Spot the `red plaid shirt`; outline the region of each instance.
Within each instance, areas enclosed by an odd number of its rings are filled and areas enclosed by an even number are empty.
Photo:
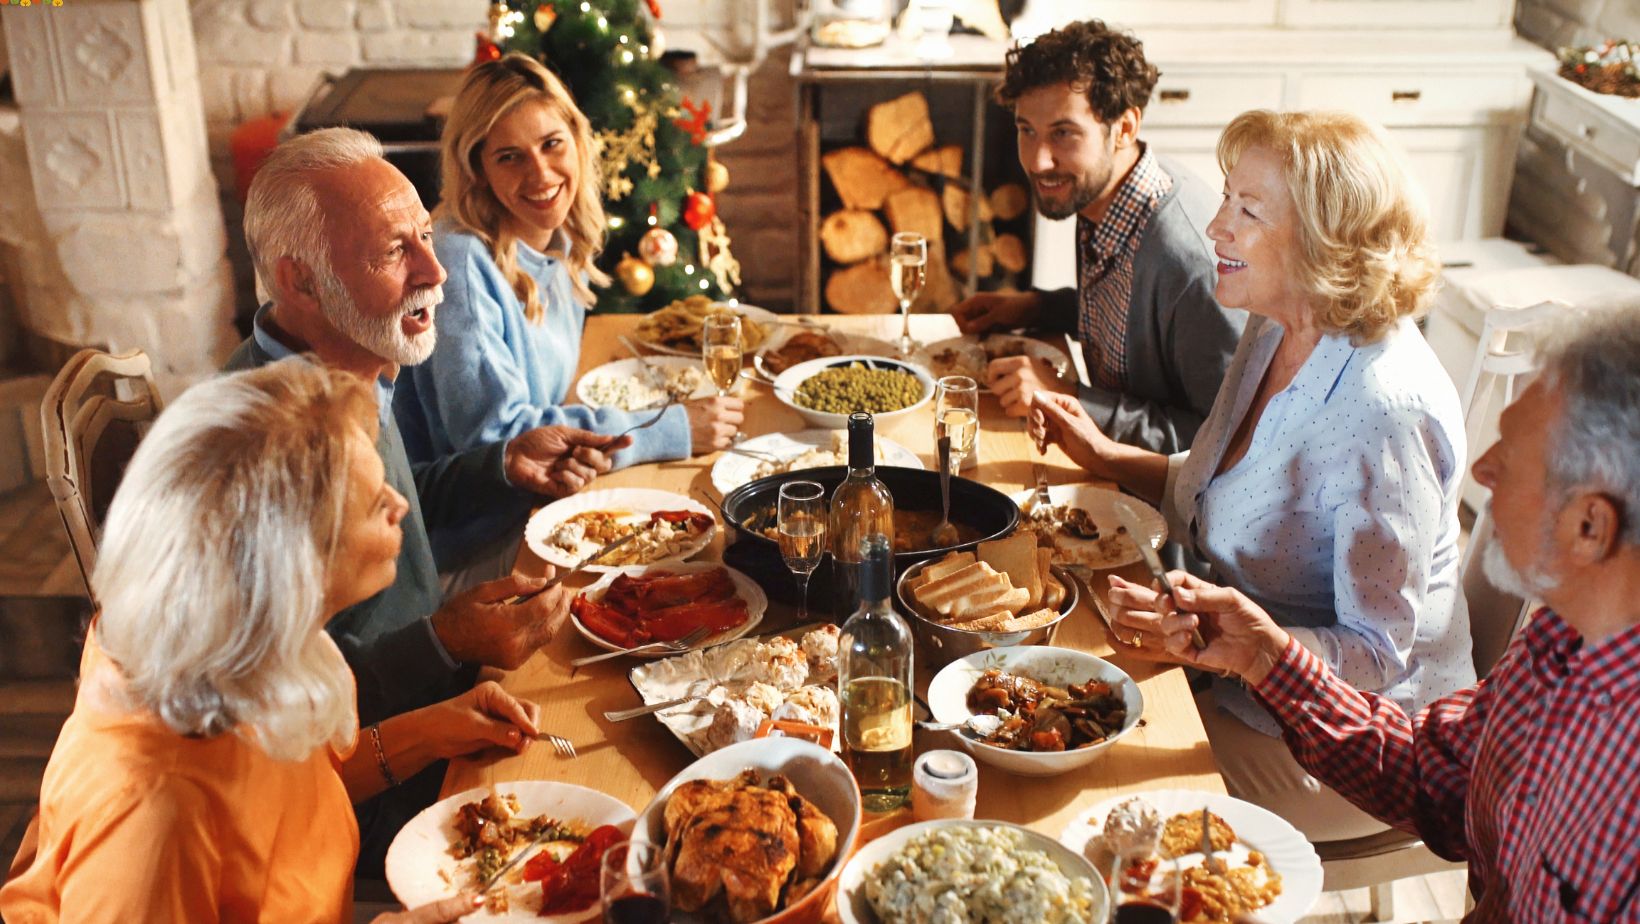
[[[1126,383],[1126,331],[1132,287],[1134,257],[1152,213],[1174,183],[1146,146],[1137,162],[1117,188],[1114,199],[1101,221],[1095,224],[1079,214],[1077,219],[1078,249],[1079,337],[1084,345],[1092,385],[1111,391],[1123,391]]]
[[[1640,627],[1631,628],[1590,649],[1556,613],[1539,611],[1486,680],[1435,702],[1410,719],[1393,701],[1352,689],[1298,643],[1291,642],[1269,677],[1254,691],[1282,724],[1291,752],[1308,771],[1384,822],[1419,835],[1437,855],[1468,861],[1470,887],[1478,902],[1468,922],[1640,922],[1640,681]]]

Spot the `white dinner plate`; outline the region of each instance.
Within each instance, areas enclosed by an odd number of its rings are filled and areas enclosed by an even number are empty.
[[[1025,848],[1045,852],[1067,878],[1089,877],[1094,885],[1095,906],[1092,921],[1104,923],[1107,914],[1108,894],[1101,876],[1081,854],[1029,828],[1005,822],[990,820],[944,819],[913,824],[894,830],[863,845],[845,867],[839,880],[836,907],[842,924],[879,924],[880,920],[867,899],[864,883],[867,874],[915,837],[933,829],[956,826],[1012,828],[1025,834]]]
[[[772,454],[786,463],[813,449],[828,450],[832,447],[832,430],[813,429],[787,433],[770,433],[744,441],[738,447],[752,451]],[[725,451],[714,464],[711,473],[713,485],[722,496],[755,479],[763,460]],[[924,464],[916,454],[901,444],[878,435],[877,442],[884,456],[878,465],[924,469]]]
[[[1122,524],[1114,509],[1117,500],[1125,501],[1135,512],[1146,529],[1153,548],[1160,548],[1167,538],[1168,530],[1165,518],[1154,507],[1135,497],[1090,484],[1051,485],[1048,493],[1054,505],[1066,504],[1085,510],[1098,526],[1102,536],[1113,535]],[[1143,557],[1136,544],[1123,543],[1116,550],[1100,549],[1099,540],[1087,540],[1055,533],[1053,563],[1079,565],[1095,569],[1110,569],[1141,561]],[[1016,493],[1010,497],[1023,511],[1036,490],[1030,488]],[[1022,516],[1021,526],[1026,525]]]
[[[815,326],[790,323],[782,323],[753,361],[754,369],[770,383],[780,373],[768,367],[767,360],[768,354],[777,350],[795,333],[806,330],[828,335],[839,350],[838,355],[867,355],[898,359],[900,355],[896,345],[885,340],[867,335]]]
[[[1071,367],[1069,358],[1063,350],[1037,339],[1004,333],[994,333],[985,337],[966,335],[930,343],[919,349],[913,358],[926,367],[937,378],[952,375],[965,375],[974,379],[982,390],[988,390],[986,382],[989,361],[986,348],[998,349],[1001,344],[1017,341],[1021,344],[1025,355],[1050,362],[1063,376]],[[954,354],[949,361],[937,361],[935,356],[948,350]]]
[[[1134,797],[1143,798],[1156,808],[1164,822],[1180,812],[1199,813],[1204,807],[1228,823],[1238,840],[1229,854],[1220,854],[1234,868],[1244,865],[1250,848],[1263,852],[1271,869],[1282,876],[1282,892],[1273,903],[1253,912],[1258,919],[1269,924],[1293,924],[1308,913],[1322,891],[1323,873],[1318,855],[1303,835],[1282,818],[1262,808],[1224,794],[1187,790],[1159,790],[1113,797],[1078,813],[1060,835],[1060,844],[1091,860],[1089,853],[1104,855],[1092,841],[1102,833],[1106,815],[1116,806]],[[1201,865],[1205,858],[1199,852],[1179,859],[1184,867]]]
[[[580,493],[545,506],[532,515],[525,529],[525,541],[529,548],[549,564],[560,567],[571,567],[578,563],[579,557],[547,543],[552,533],[559,525],[577,514],[592,511],[608,511],[626,514],[633,523],[647,522],[651,514],[658,511],[686,510],[712,517],[712,525],[680,553],[648,564],[684,561],[697,554],[709,544],[718,527],[714,511],[687,496],[655,489],[637,488],[617,488]],[[631,566],[589,565],[583,570],[603,573]]]
[[[455,896],[474,887],[471,877],[472,858],[458,862],[448,850],[455,836],[454,821],[459,806],[485,798],[491,789],[481,786],[442,800],[419,813],[398,832],[385,857],[386,878],[396,898],[408,909]],[[496,792],[517,796],[523,816],[530,817],[545,814],[588,833],[602,825],[615,825],[630,835],[637,814],[628,806],[610,796],[585,787],[560,782],[522,781],[495,784]],[[581,913],[544,917],[538,916],[541,894],[539,883],[522,883],[506,886],[511,911],[497,915],[484,908],[461,920],[468,922],[493,922],[570,924],[598,917],[597,905]]]
[[[769,328],[770,336],[758,350],[753,352],[759,352],[771,342],[781,321],[779,315],[762,308],[741,303],[731,309],[745,319],[749,319]],[[641,344],[646,348],[665,355],[695,358],[701,358],[701,349],[679,349],[641,339],[635,329],[632,335],[633,341]]]
[[[747,619],[741,625],[709,637],[694,648],[704,648],[743,637],[761,622],[768,605],[767,595],[758,584],[742,572],[714,562],[686,562],[656,565],[636,566],[614,569],[580,594],[595,602],[601,601],[616,578],[622,573],[637,576],[658,572],[677,574],[690,574],[724,567],[736,588],[737,595],[747,603]],[[574,625],[587,640],[608,651],[624,651],[628,650],[597,635],[572,614],[571,618]],[[634,657],[660,658],[676,656],[679,652],[661,652],[649,654],[639,654]]]
[[[604,364],[588,371],[576,382],[576,398],[587,407],[598,408],[604,406],[593,399],[589,391],[589,384],[596,380],[629,378],[647,382],[644,365],[639,359],[623,359]],[[704,377],[704,368],[698,359],[690,359],[679,356],[648,357],[648,361],[671,375],[682,369],[693,367],[701,369]],[[690,400],[714,396],[718,392],[709,378],[703,378],[702,383],[688,398]],[[663,396],[660,401],[639,407],[627,407],[619,409],[633,411],[657,407],[666,400]]]

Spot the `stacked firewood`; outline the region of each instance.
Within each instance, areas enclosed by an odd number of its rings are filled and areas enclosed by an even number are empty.
[[[891,234],[918,232],[928,241],[928,279],[912,311],[944,311],[959,299],[953,273],[965,279],[972,259],[979,277],[989,277],[999,268],[1011,274],[1024,270],[1027,250],[1018,235],[993,233],[992,219],[1013,220],[1028,208],[1027,190],[1015,183],[1005,184],[983,195],[979,203],[980,244],[971,256],[967,244],[972,208],[973,182],[962,174],[965,152],[959,145],[937,146],[927,100],[921,92],[913,92],[870,108],[866,129],[868,147],[847,147],[824,154],[822,163],[843,207],[825,217],[820,230],[821,244],[829,258],[842,266],[831,273],[825,287],[826,303],[838,312],[853,314],[892,313],[898,307],[891,288],[888,253]],[[948,223],[960,236],[960,250],[947,254],[944,229]]]

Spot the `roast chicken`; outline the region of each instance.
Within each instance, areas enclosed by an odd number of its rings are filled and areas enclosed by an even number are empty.
[[[668,837],[666,850],[675,906],[685,912],[705,911],[709,916],[744,924],[764,918],[813,889],[836,855],[837,828],[831,819],[798,793],[789,780],[777,773],[764,784],[755,770],[749,770],[728,781],[695,780],[681,785],[669,799],[663,817]]]

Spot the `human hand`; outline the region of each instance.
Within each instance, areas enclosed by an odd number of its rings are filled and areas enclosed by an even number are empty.
[[[509,441],[506,448],[504,466],[508,482],[518,488],[557,498],[569,496],[591,482],[595,477],[611,468],[613,452],[632,444],[629,436],[612,443],[607,436],[565,426],[553,425],[528,430]]]
[[[1039,450],[1045,452],[1048,444],[1058,444],[1075,463],[1096,477],[1118,481],[1110,462],[1118,448],[1117,444],[1102,432],[1076,397],[1045,390],[1033,392],[1029,423],[1029,433]]]
[[[952,306],[950,312],[963,334],[980,334],[996,328],[1010,329],[1023,326],[1034,320],[1037,314],[1040,296],[1035,292],[1016,293],[982,292],[974,295]]]
[[[699,455],[725,448],[732,444],[734,436],[744,420],[744,400],[731,396],[705,398],[687,402],[683,405],[688,413],[693,454]]]
[[[514,698],[493,681],[484,681],[465,693],[427,708],[421,732],[436,756],[445,759],[472,753],[493,746],[505,747],[522,754],[539,733],[539,706],[535,703]]]
[[[1015,417],[1028,417],[1034,395],[1038,390],[1067,395],[1076,395],[1076,382],[1063,379],[1053,365],[1045,359],[1026,356],[1011,356],[990,361],[987,374],[987,384],[1000,401],[1005,414]]]
[[[1289,636],[1265,611],[1236,589],[1216,586],[1181,570],[1168,573],[1179,603],[1156,588],[1133,583],[1113,575],[1109,577],[1112,625],[1121,640],[1130,640],[1135,632],[1146,649],[1159,645],[1180,662],[1218,672],[1231,671],[1254,686],[1263,681],[1285,650]],[[1193,647],[1191,629],[1198,629],[1207,646],[1199,651]]]
[[[538,649],[551,641],[568,616],[571,591],[561,584],[521,603],[511,605],[510,599],[539,589],[555,573],[551,567],[542,579],[515,575],[478,585],[451,598],[432,617],[434,629],[449,655],[458,661],[481,664],[512,671],[522,665]]]
[[[422,905],[409,911],[381,914],[372,920],[372,924],[448,924],[474,912],[484,905],[483,897],[471,894],[462,895]]]

